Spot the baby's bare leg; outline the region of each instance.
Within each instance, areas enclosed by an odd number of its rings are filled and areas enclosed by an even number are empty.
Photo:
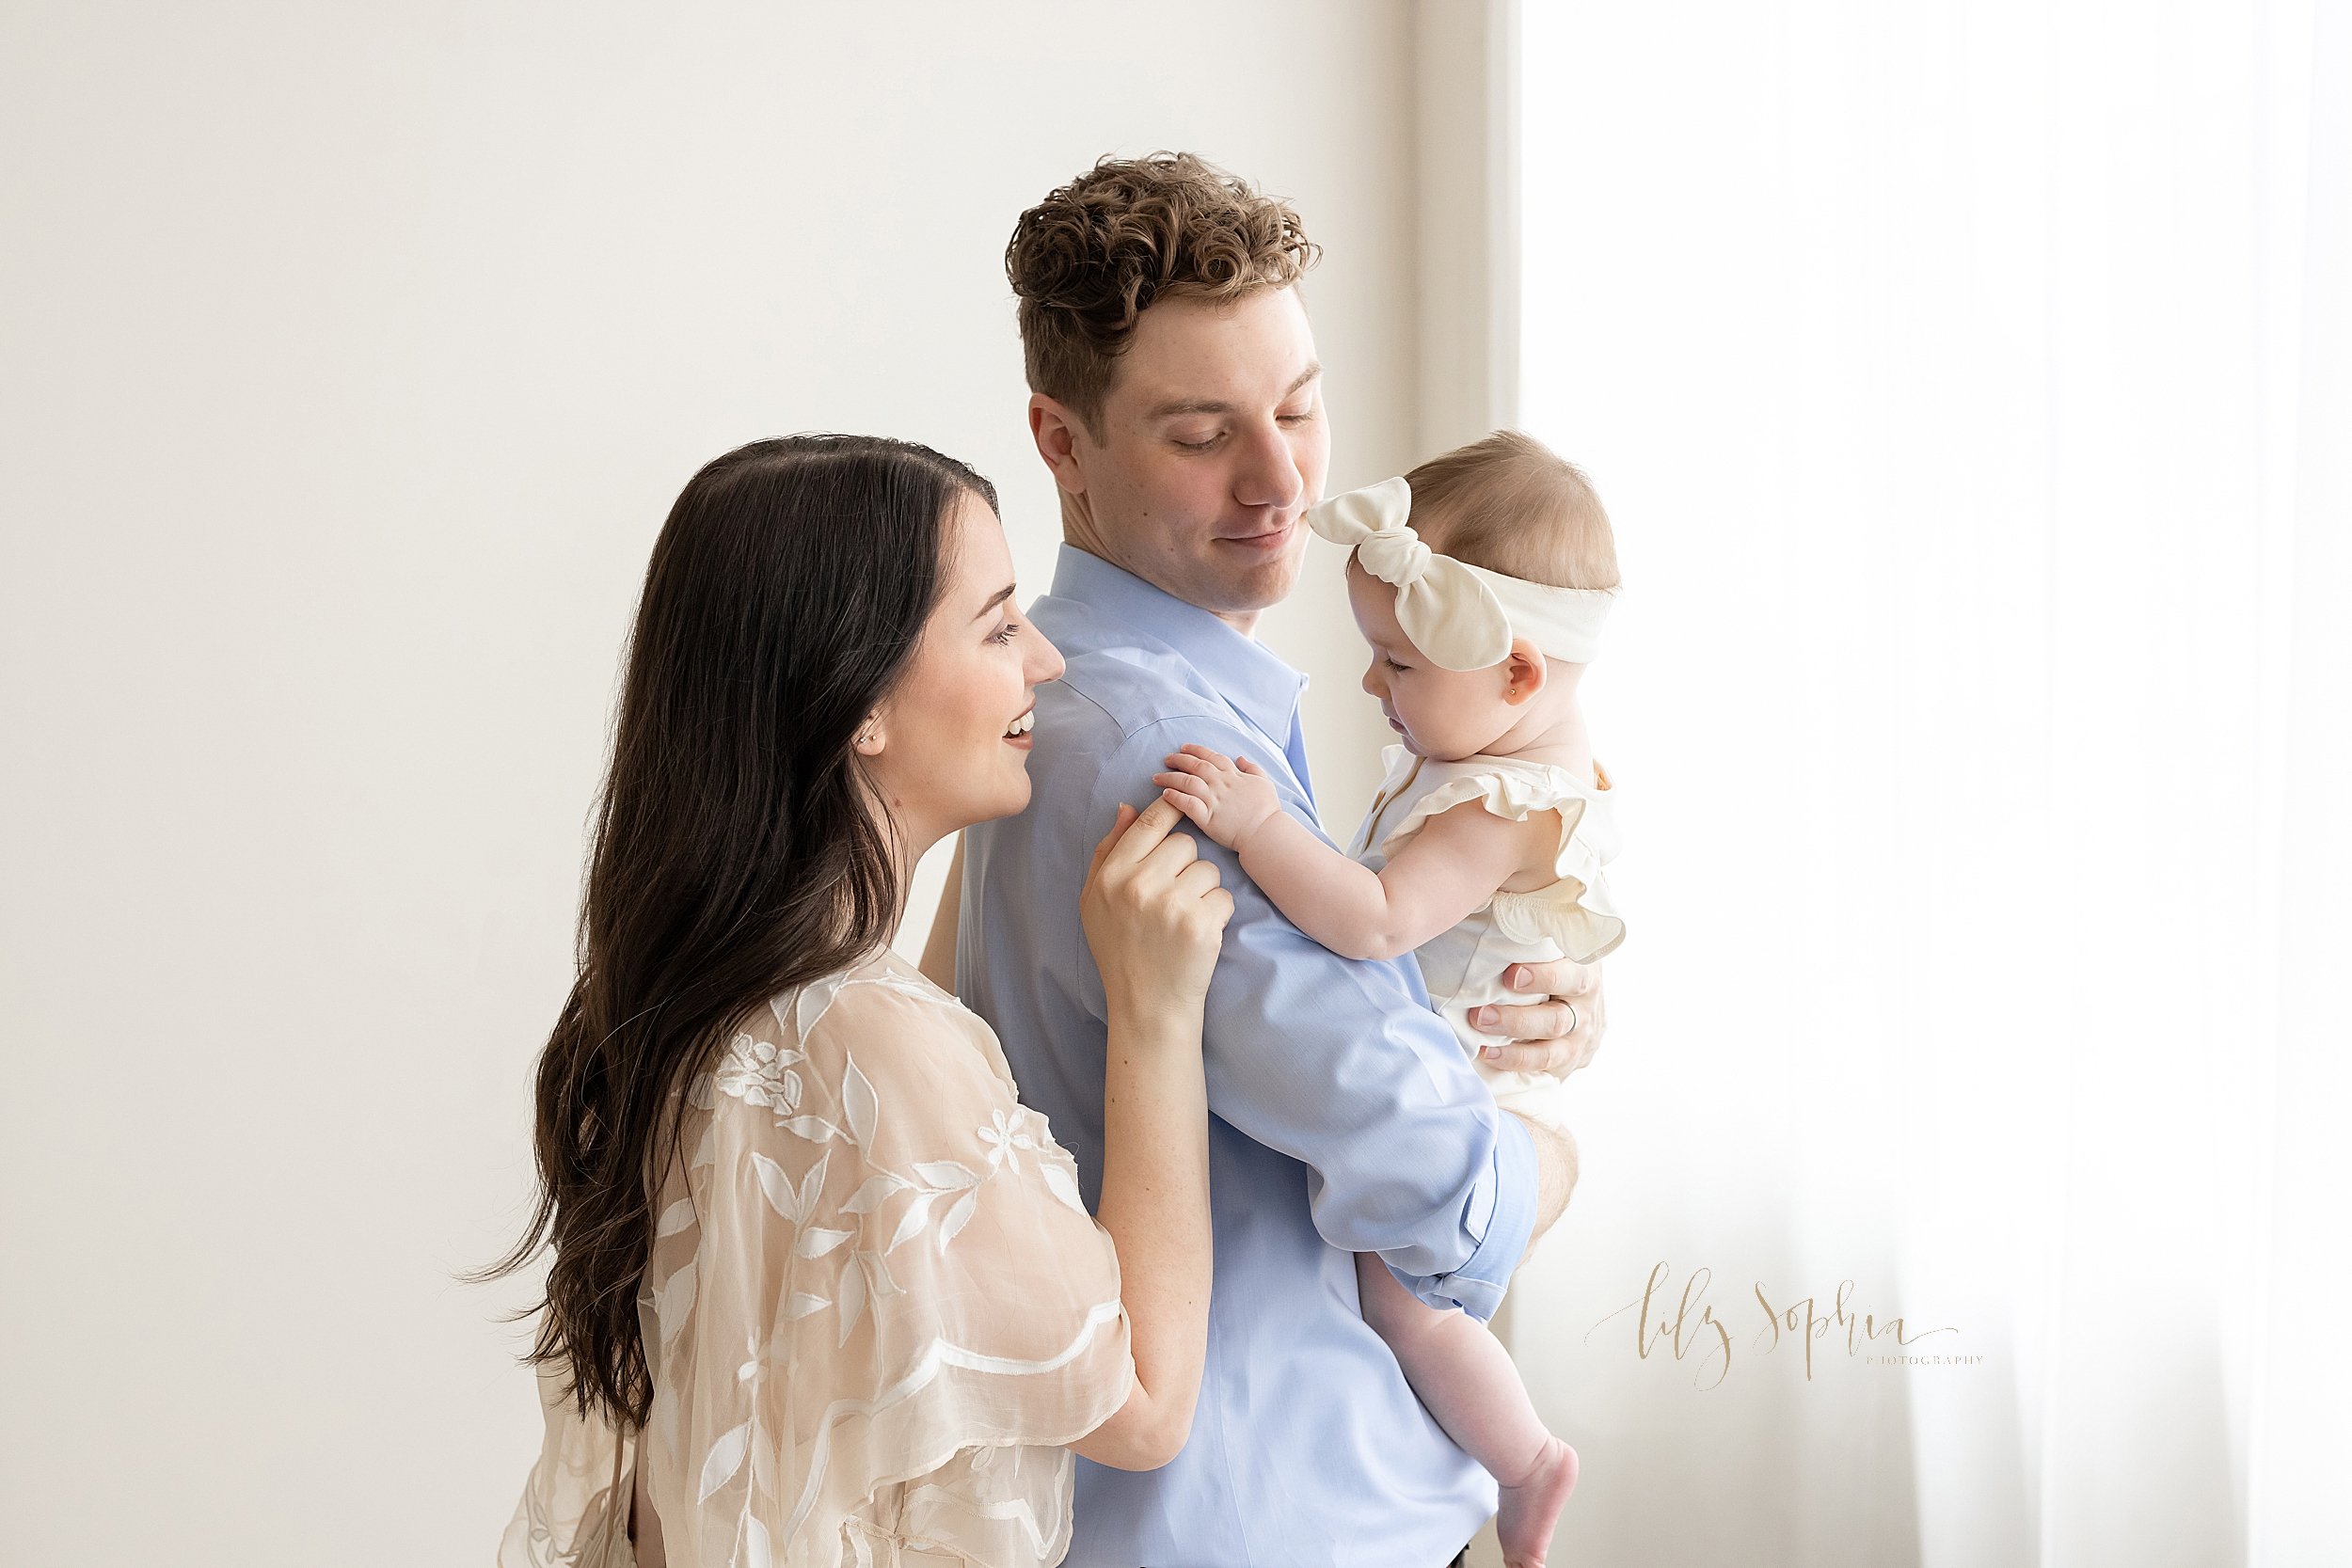
[[[1438,1310],[1412,1296],[1375,1254],[1357,1257],[1362,1315],[1393,1351],[1413,1389],[1445,1432],[1496,1478],[1502,1487],[1497,1527],[1508,1568],[1542,1568],[1558,1517],[1576,1481],[1576,1452],[1542,1424],[1505,1349],[1483,1323],[1457,1310]]]

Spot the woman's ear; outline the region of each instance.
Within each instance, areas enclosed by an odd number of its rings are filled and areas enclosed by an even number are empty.
[[[1549,674],[1546,657],[1525,638],[1515,638],[1503,666],[1505,683],[1502,696],[1507,705],[1518,705],[1527,702],[1545,687]]]
[[[859,754],[869,757],[882,753],[886,743],[886,734],[881,715],[877,712],[869,715],[853,738],[853,748]]]

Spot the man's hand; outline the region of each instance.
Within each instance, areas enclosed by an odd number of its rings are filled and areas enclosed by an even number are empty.
[[[1532,997],[1528,1004],[1482,1006],[1471,1013],[1471,1026],[1499,1037],[1481,1049],[1480,1060],[1486,1065],[1507,1070],[1548,1072],[1562,1077],[1588,1064],[1597,1051],[1607,1022],[1599,966],[1563,958],[1554,962],[1512,964],[1504,973],[1505,987]]]

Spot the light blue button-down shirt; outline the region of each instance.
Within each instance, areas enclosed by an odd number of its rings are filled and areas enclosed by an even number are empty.
[[[1204,1036],[1215,1264],[1204,1379],[1192,1433],[1178,1459],[1155,1472],[1126,1472],[1079,1459],[1072,1568],[1441,1568],[1495,1510],[1496,1483],[1440,1430],[1411,1393],[1391,1353],[1361,1319],[1353,1252],[1376,1252],[1421,1299],[1489,1318],[1529,1240],[1536,1200],[1536,1159],[1525,1128],[1502,1112],[1428,1000],[1414,960],[1347,960],[1301,933],[1255,889],[1232,853],[1195,834],[1236,900],[1206,1005]],[[1064,545],[1051,590],[1029,613],[1068,659],[1064,677],[1039,689],[1028,810],[967,831],[957,973],[960,993],[998,1033],[1021,1093],[1075,1155],[1089,1206],[1100,1205],[1106,1004],[1077,914],[1083,874],[1120,801],[1149,804],[1164,754],[1191,740],[1261,763],[1291,814],[1319,832],[1297,715],[1304,677],[1254,640],[1116,566]]]

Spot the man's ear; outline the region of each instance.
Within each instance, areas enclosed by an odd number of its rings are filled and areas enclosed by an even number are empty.
[[[1057,400],[1043,393],[1033,394],[1028,405],[1029,424],[1037,449],[1062,491],[1073,496],[1083,495],[1087,487],[1079,443],[1084,433],[1076,415]]]
[[[1503,666],[1505,684],[1502,700],[1513,705],[1524,704],[1543,689],[1549,675],[1545,656],[1526,638],[1515,638]]]

